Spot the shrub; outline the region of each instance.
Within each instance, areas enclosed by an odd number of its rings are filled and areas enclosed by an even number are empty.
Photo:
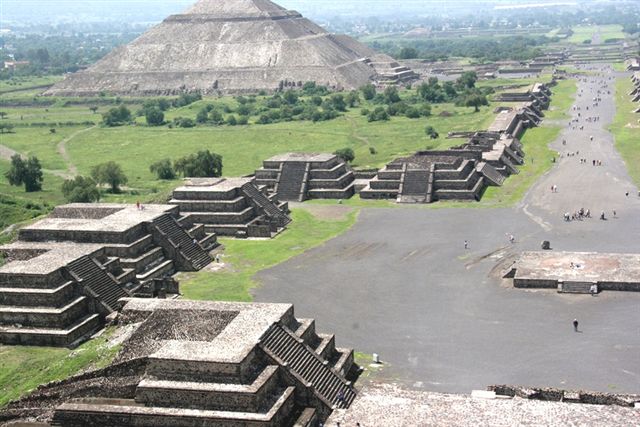
[[[150,167],[150,172],[155,173],[159,179],[164,180],[170,180],[175,178],[176,174],[173,167],[170,159],[164,159],[154,163]]]
[[[62,192],[66,200],[70,203],[91,203],[99,201],[100,197],[100,193],[96,186],[96,182],[91,178],[87,177],[78,176],[73,179],[65,180],[62,186]]]
[[[355,161],[355,155],[354,151],[350,148],[346,148],[340,149],[335,151],[334,154],[336,155],[346,162],[349,163],[353,162],[354,159]]]

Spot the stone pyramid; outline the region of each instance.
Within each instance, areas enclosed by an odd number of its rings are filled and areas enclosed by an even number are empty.
[[[349,37],[329,33],[297,12],[287,10],[267,0],[201,0],[181,14],[171,16],[129,44],[116,49],[88,69],[71,75],[47,91],[45,95],[88,96],[104,92],[121,95],[150,96],[195,92],[206,94],[250,93],[262,90],[273,91],[283,87],[295,86],[311,81],[337,89],[355,89],[367,83],[391,83],[411,80],[416,76],[411,70],[401,66],[388,56],[380,54]]]

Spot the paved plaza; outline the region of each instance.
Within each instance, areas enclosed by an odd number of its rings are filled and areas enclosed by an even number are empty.
[[[430,391],[467,393],[494,384],[515,384],[637,393],[640,382],[640,293],[604,292],[598,296],[557,294],[554,290],[517,290],[501,280],[499,264],[523,251],[540,250],[540,241],[549,240],[555,251],[640,253],[640,197],[614,147],[612,135],[606,130],[615,113],[613,79],[590,76],[580,81],[574,116],[581,112],[580,124],[563,122],[565,129],[552,147],[563,154],[550,173],[541,178],[518,207],[497,209],[427,209],[423,208],[363,209],[356,225],[348,232],[322,246],[258,275],[263,286],[255,291],[256,301],[295,303],[297,316],[314,318],[339,338],[337,345],[353,347],[364,353],[379,353],[386,364],[383,376]],[[562,214],[588,208],[594,218],[565,223]],[[579,333],[573,332],[572,319],[580,319]],[[585,122],[584,117],[599,116],[599,121]],[[598,220],[601,210],[606,212],[607,221]],[[598,107],[592,107],[595,97],[601,97]],[[517,240],[512,245],[507,238],[511,233]],[[592,160],[602,161],[602,166],[592,166]],[[468,240],[470,247],[465,251],[463,241]],[[531,158],[526,161],[551,161]],[[549,191],[554,184],[559,192]]]

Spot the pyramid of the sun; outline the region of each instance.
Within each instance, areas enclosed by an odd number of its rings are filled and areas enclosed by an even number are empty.
[[[167,95],[185,92],[198,92],[204,94],[253,92],[295,86],[311,81],[337,89],[355,89],[369,82],[380,83],[400,82],[413,79],[415,75],[411,70],[401,66],[388,56],[379,54],[348,36],[332,35],[297,12],[287,10],[267,0],[201,0],[183,13],[171,16],[128,45],[116,49],[87,70],[70,75],[45,93],[49,95],[82,96],[103,92],[121,95]]]

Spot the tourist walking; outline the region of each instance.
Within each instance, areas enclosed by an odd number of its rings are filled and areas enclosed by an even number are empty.
[[[469,244],[468,240],[465,240],[464,243],[464,249],[468,249],[469,248]]]
[[[573,322],[574,332],[578,332],[578,327],[579,323],[577,319],[574,319]]]

